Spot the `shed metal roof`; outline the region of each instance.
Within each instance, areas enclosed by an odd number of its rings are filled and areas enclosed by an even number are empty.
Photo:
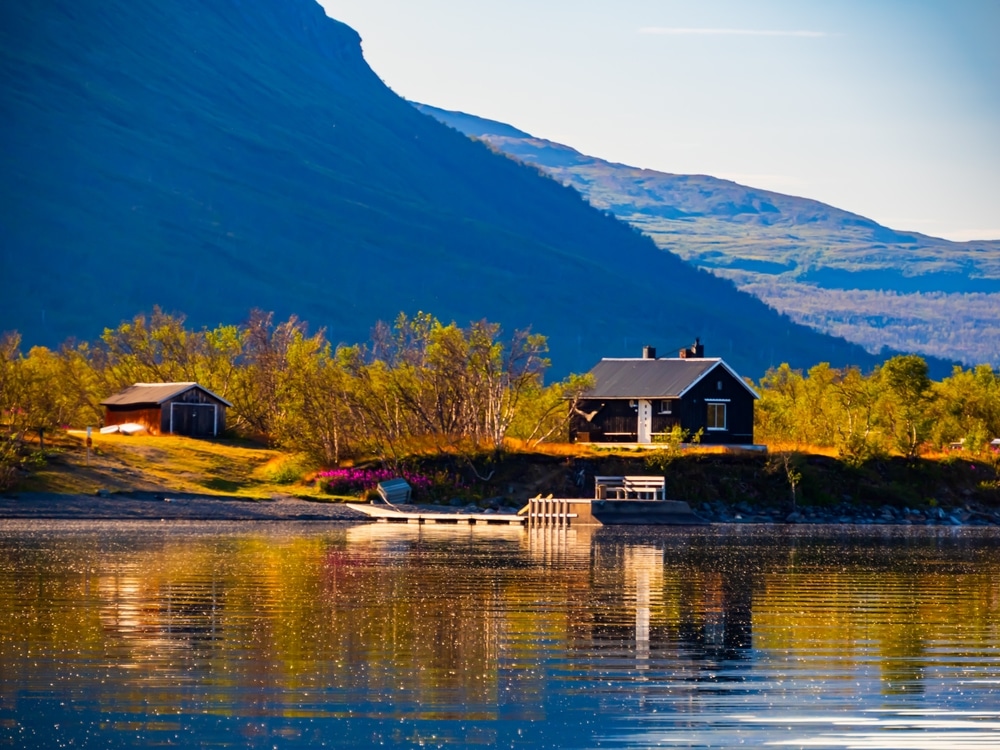
[[[100,405],[117,406],[161,405],[165,402],[193,388],[198,388],[227,406],[232,407],[231,403],[194,382],[177,382],[173,383],[137,383],[121,392],[102,401]]]
[[[760,397],[753,389],[746,385],[742,378],[719,358],[681,358],[643,359],[632,358],[628,359],[602,359],[590,372],[595,381],[595,387],[587,392],[586,398],[627,398],[631,399],[666,398],[680,398],[692,387],[718,366],[728,371],[755,399]]]

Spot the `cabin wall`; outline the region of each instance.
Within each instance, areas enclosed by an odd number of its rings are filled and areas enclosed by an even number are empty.
[[[589,422],[582,416],[575,413],[571,419],[570,436],[571,442],[602,442],[615,443],[638,442],[638,405],[632,407],[628,399],[618,400],[605,400],[583,401],[577,408],[584,413],[598,412]],[[655,441],[657,435],[668,433],[681,422],[677,407],[679,402],[673,401],[674,406],[670,414],[659,414],[659,400],[653,400],[651,431]]]
[[[571,416],[570,435],[572,442],[635,442],[637,438],[638,416],[637,407],[631,407],[628,400],[595,400],[581,402],[578,406],[578,410],[585,413],[597,412],[589,422],[576,412]]]
[[[688,430],[693,435],[700,429],[704,430],[701,439],[702,444],[715,444],[746,445],[753,444],[753,420],[754,400],[743,384],[722,367],[718,367],[710,372],[685,395],[680,411],[682,428]],[[726,430],[709,430],[707,426],[708,418],[708,405],[713,402],[726,404]]]
[[[677,410],[677,406],[674,407],[673,413],[666,415],[656,413],[655,406],[652,418],[652,433],[655,442],[657,436],[667,434],[671,432],[675,426],[680,425],[681,421]]]

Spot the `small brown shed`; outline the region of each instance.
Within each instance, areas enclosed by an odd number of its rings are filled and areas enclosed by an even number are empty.
[[[175,383],[138,383],[101,402],[105,409],[105,426],[134,423],[142,424],[152,434],[172,434],[199,437],[217,436],[226,429],[226,408],[233,405],[195,382]]]

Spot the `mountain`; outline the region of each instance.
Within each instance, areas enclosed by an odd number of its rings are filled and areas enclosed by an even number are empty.
[[[5,3],[0,10],[0,206],[0,329],[19,329],[26,344],[57,344],[70,335],[85,340],[155,304],[184,314],[194,327],[243,321],[252,306],[302,317],[337,342],[365,341],[375,321],[421,310],[461,323],[488,317],[511,329],[529,326],[549,336],[555,375],[588,370],[600,356],[636,356],[644,343],[669,351],[701,337],[708,349],[754,378],[782,360],[803,367],[822,361],[871,367],[878,359],[861,348],[794,323],[726,281],[698,270],[555,181],[422,114],[383,85],[362,58],[359,36],[309,0],[111,0],[97,4],[51,0],[41,3]]]
[[[846,337],[877,352],[882,346],[937,355],[946,353],[972,364],[986,361],[1000,366],[1000,241],[953,242],[916,233],[893,230],[864,217],[812,200],[749,187],[711,176],[668,174],[610,162],[580,153],[570,147],[538,138],[503,123],[415,103],[420,111],[525,163],[532,164],[564,184],[574,187],[596,207],[608,210],[654,239],[658,246],[734,282],[799,322]]]

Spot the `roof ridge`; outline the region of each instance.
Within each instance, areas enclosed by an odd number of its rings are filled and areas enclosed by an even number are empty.
[[[660,357],[654,358],[632,357],[605,357],[600,361],[643,361],[658,362],[668,361],[672,362],[689,361],[701,362],[714,361],[722,361],[722,357],[703,357],[699,358],[693,357]]]
[[[142,387],[158,387],[176,385],[176,386],[189,385],[198,385],[197,381],[170,381],[168,382],[149,383],[143,382],[134,383],[133,387],[139,386]]]

